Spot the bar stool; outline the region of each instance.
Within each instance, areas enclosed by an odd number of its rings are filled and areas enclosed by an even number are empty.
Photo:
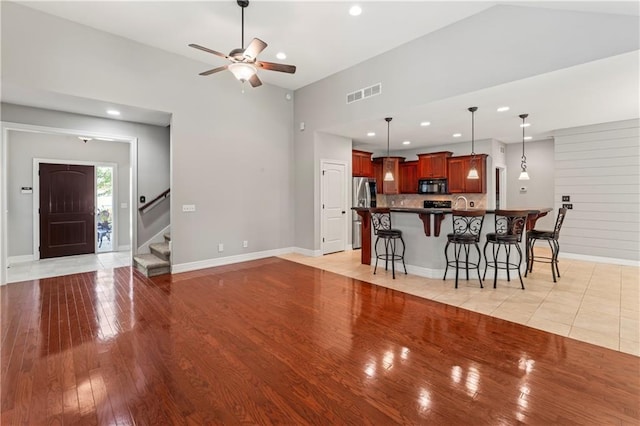
[[[466,279],[469,280],[469,269],[476,269],[481,288],[483,288],[482,280],[480,276],[479,267],[482,258],[480,250],[478,245],[486,211],[482,210],[469,211],[465,210],[452,210],[453,233],[447,234],[447,243],[445,246],[445,252],[446,266],[443,280],[445,280],[449,266],[455,267],[456,271],[455,282],[455,288],[458,288],[458,281],[460,256],[463,248],[465,256],[464,262],[466,271]],[[470,246],[474,246],[479,254],[477,263],[469,262],[469,256]],[[448,255],[448,248],[450,244],[455,244],[453,249],[455,260],[449,260]]]
[[[557,217],[554,229],[552,231],[538,230],[534,229],[527,233],[527,268],[525,271],[525,278],[528,272],[532,272],[533,264],[534,261],[551,264],[551,270],[553,278],[553,283],[557,282],[556,277],[560,277],[557,258],[559,251],[559,234],[565,217],[567,212],[567,208],[559,208]],[[551,249],[551,257],[546,257],[540,256],[538,261],[534,256],[534,246],[537,240],[545,240],[548,242]]]
[[[378,259],[385,259],[385,270],[388,270],[388,263],[391,261],[393,279],[395,279],[395,260],[401,260],[404,266],[405,274],[407,274],[406,266],[404,261],[405,245],[402,235],[402,231],[397,229],[392,229],[391,224],[391,214],[389,208],[370,208],[372,228],[373,226],[374,233],[377,237],[374,245],[376,260],[373,274],[376,274]],[[384,254],[378,254],[377,245],[380,239],[384,240],[385,251]],[[396,254],[396,242],[399,239],[402,244],[402,254]]]
[[[494,287],[496,289],[498,269],[504,269],[507,273],[507,281],[510,281],[510,270],[517,269],[522,289],[524,289],[520,268],[522,261],[522,252],[520,245],[527,221],[528,211],[514,210],[495,210],[495,232],[486,235],[486,242],[483,249],[485,260],[485,270],[483,279],[486,277],[487,269],[492,266],[495,270],[494,277]],[[510,258],[512,245],[516,247],[518,254],[518,263],[511,262]],[[492,264],[489,263],[486,251],[487,245],[492,243],[492,251],[493,255]],[[501,246],[505,248],[506,261],[498,261]]]

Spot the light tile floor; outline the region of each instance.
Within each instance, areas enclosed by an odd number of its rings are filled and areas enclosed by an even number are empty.
[[[17,263],[11,264],[7,270],[7,282],[9,283],[35,279],[93,271],[131,265],[131,258],[132,256],[130,251],[122,251],[118,252],[112,252],[64,257]]]
[[[279,257],[429,299],[518,323],[567,337],[635,355],[640,357],[640,268],[567,259],[561,259],[559,265],[561,276],[554,285],[549,264],[535,264],[533,273],[524,279],[525,290],[521,289],[517,277],[509,282],[499,279],[495,290],[492,284],[493,271],[489,271],[484,290],[479,287],[477,279],[460,280],[458,289],[454,289],[454,279],[431,279],[396,272],[396,280],[392,279],[391,272],[378,267],[377,275],[373,275],[373,266],[360,264],[360,250],[354,250],[318,257],[309,257],[298,254],[287,254]]]

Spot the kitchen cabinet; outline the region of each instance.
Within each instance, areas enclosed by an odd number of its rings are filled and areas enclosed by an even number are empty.
[[[404,161],[405,157],[380,157],[372,159],[375,180],[376,178],[377,192],[381,194],[399,194],[400,192],[399,182],[400,178],[400,164]],[[394,177],[393,181],[384,182],[384,174],[389,169],[390,169]]]
[[[486,193],[486,154],[477,154],[475,157],[475,165],[480,179],[466,179],[471,166],[471,162],[472,156],[466,156],[452,157],[448,158],[448,187],[450,193]]]
[[[407,161],[400,163],[400,176],[399,185],[400,193],[413,193],[413,194],[417,193],[418,179],[418,160],[414,161]]]
[[[363,151],[352,150],[352,176],[357,177],[373,177],[372,153]]]
[[[418,154],[418,178],[447,178],[448,164],[448,159],[452,156],[452,152],[446,151],[439,152],[424,154]]]

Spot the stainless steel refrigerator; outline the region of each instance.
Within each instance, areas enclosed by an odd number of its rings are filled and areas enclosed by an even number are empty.
[[[352,207],[376,207],[376,180],[372,178],[360,177],[353,177],[352,198]],[[353,249],[361,248],[361,219],[357,212],[352,211],[352,245]]]

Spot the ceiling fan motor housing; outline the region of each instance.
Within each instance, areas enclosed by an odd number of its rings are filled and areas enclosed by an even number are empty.
[[[240,7],[245,8],[249,5],[249,0],[237,0],[237,3]]]

